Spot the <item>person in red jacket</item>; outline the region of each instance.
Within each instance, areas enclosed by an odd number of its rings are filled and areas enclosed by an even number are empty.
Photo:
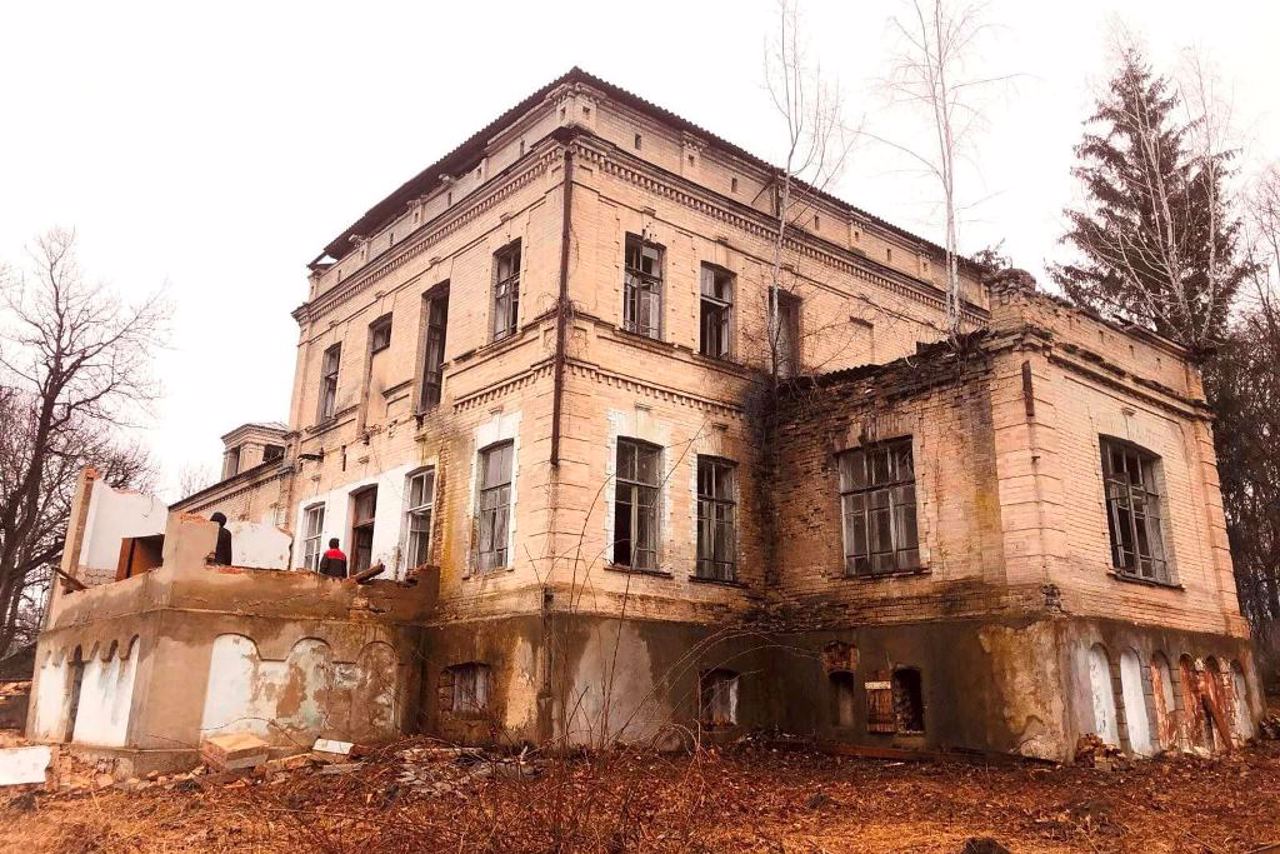
[[[319,564],[319,572],[329,577],[341,579],[345,579],[348,574],[348,564],[347,557],[339,547],[339,541],[337,537],[329,539],[329,548],[323,555]]]

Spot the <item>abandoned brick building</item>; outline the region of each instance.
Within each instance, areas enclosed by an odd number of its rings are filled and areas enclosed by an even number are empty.
[[[248,424],[225,435],[224,480],[165,509],[85,480],[64,568],[91,586],[56,592],[40,647],[30,726],[36,737],[138,751],[190,750],[209,731],[246,726],[280,739],[425,731],[460,740],[672,743],[684,734],[770,726],[863,745],[998,750],[1066,760],[1086,732],[1140,756],[1168,749],[1222,749],[1249,737],[1262,706],[1246,626],[1239,615],[1200,374],[1175,344],[1077,310],[1023,283],[993,285],[964,263],[964,336],[946,341],[942,249],[826,194],[801,191],[785,215],[784,286],[777,303],[781,386],[771,391],[766,326],[781,174],[753,155],[638,97],[576,69],[538,90],[362,215],[311,264],[288,425]],[[331,536],[340,539],[355,572],[383,563],[383,576],[363,586],[314,573]],[[228,515],[235,538],[234,568],[205,566],[215,509]]]

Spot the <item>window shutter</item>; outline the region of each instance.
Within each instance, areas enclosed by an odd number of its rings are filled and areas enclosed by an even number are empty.
[[[867,731],[871,733],[895,733],[896,727],[891,684],[888,673],[878,670],[874,675],[875,679],[864,684],[867,700]]]

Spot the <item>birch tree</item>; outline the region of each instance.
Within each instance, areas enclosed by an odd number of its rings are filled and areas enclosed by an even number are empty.
[[[959,215],[963,207],[959,177],[961,161],[983,121],[982,91],[1012,77],[1008,75],[986,77],[974,74],[972,68],[980,40],[987,29],[980,5],[964,5],[942,0],[911,0],[902,14],[890,21],[890,29],[902,45],[885,85],[894,103],[910,107],[925,119],[929,130],[927,143],[911,144],[873,132],[867,132],[872,138],[906,155],[937,183],[942,211],[945,259],[947,333],[954,344],[959,337],[963,315],[963,296],[959,271]]]
[[[769,96],[784,129],[783,165],[776,172],[771,189],[774,224],[766,302],[767,368],[774,383],[797,367],[786,363],[792,354],[785,351],[789,332],[780,321],[780,302],[796,285],[786,271],[785,250],[790,232],[813,217],[815,201],[841,173],[855,135],[847,130],[843,117],[843,102],[838,83],[825,77],[820,64],[810,62],[802,37],[799,12],[795,0],[781,0],[778,5],[777,30],[765,52],[764,75]],[[798,348],[800,342],[791,342],[791,347]]]

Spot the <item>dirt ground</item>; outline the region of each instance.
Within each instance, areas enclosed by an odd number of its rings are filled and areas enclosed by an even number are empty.
[[[520,763],[446,755],[418,740],[388,747],[356,763],[242,775],[208,774],[58,794],[35,791],[0,793],[0,852],[330,852],[487,851],[842,852],[960,852],[972,837],[992,837],[1014,852],[1141,851],[1248,852],[1280,841],[1280,742],[1270,742],[1214,760],[1183,757],[1142,762],[1118,771],[1019,764],[988,766],[956,762],[904,762],[848,758],[758,745],[690,756],[621,753]]]

